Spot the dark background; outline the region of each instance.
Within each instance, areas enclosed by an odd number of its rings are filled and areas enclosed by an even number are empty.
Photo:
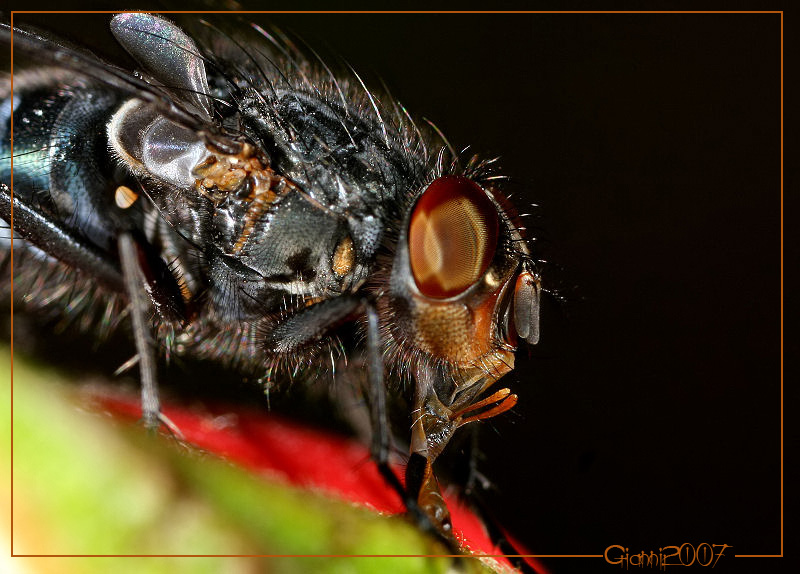
[[[485,425],[482,470],[496,485],[489,498],[503,524],[535,554],[602,554],[607,545],[620,544],[636,552],[685,543],[732,544],[717,570],[774,571],[786,562],[731,558],[733,554],[776,554],[781,552],[780,490],[781,486],[781,16],[774,14],[493,15],[288,15],[258,16],[302,37],[315,47],[341,55],[374,86],[380,76],[414,116],[432,119],[458,150],[467,145],[484,156],[500,155],[517,207],[535,215],[528,220],[540,256],[549,262],[543,282],[559,295],[544,302],[541,345],[519,353],[517,368],[506,381],[521,398],[516,410]],[[599,560],[553,559],[545,562],[555,571],[616,571]]]

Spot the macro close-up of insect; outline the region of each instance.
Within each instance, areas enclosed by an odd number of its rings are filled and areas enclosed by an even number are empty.
[[[180,13],[157,5],[125,6],[142,12],[6,13],[0,17],[0,45],[7,55],[0,82],[0,360],[12,373],[12,556],[125,556],[131,572],[586,572],[648,565],[665,571],[677,559],[726,572],[755,563],[744,557],[782,554],[782,309],[770,295],[782,277],[781,13],[732,14]],[[80,562],[31,562],[31,572],[101,572],[104,562]]]
[[[140,381],[143,425],[181,431],[160,412],[157,366],[163,356],[211,359],[256,379],[266,392],[325,371],[356,386],[366,399],[372,459],[420,527],[443,540],[453,553],[459,549],[435,472],[435,462],[460,427],[499,415],[514,407],[518,396],[494,384],[513,369],[516,346],[539,341],[540,270],[530,244],[499,186],[503,178],[490,161],[455,152],[433,124],[419,125],[400,104],[369,91],[356,72],[336,78],[323,60],[309,60],[290,42],[256,25],[234,34],[202,20],[191,34],[164,16],[129,12],[110,18],[111,33],[137,63],[137,73],[126,72],[32,30],[14,29],[15,48],[21,56],[46,54],[46,64],[15,72],[13,100],[9,81],[3,85],[2,218],[14,224],[14,288],[23,310],[74,315],[88,329],[130,329]],[[389,402],[398,393],[406,395],[406,437],[390,428]],[[409,449],[402,482],[389,465],[391,450],[398,441]],[[353,332],[338,336],[350,324]]]

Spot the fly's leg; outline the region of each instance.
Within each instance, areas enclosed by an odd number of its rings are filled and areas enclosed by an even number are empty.
[[[451,545],[454,541],[452,533],[452,525],[448,508],[439,488],[438,482],[434,474],[431,459],[415,452],[411,452],[406,469],[407,499],[414,504],[426,518],[433,529]]]
[[[454,555],[461,552],[459,544],[452,535],[452,529],[446,504],[440,492],[428,458],[414,452],[410,456],[406,469],[406,486],[404,487],[389,464],[390,440],[386,404],[386,393],[379,327],[378,314],[374,307],[367,301],[365,310],[367,318],[367,357],[370,412],[372,431],[371,453],[380,473],[391,487],[395,489],[403,500],[408,513],[421,530],[437,537]]]
[[[440,490],[432,465],[436,455],[432,450],[424,422],[427,418],[427,407],[423,398],[420,387],[424,386],[424,376],[419,376],[417,383],[418,387],[415,399],[414,420],[412,426],[411,451],[406,468],[406,480],[407,500],[417,506],[428,522],[441,539],[445,541],[450,548],[459,551],[459,545],[452,532],[452,525],[448,508]]]
[[[425,496],[420,497],[420,492],[433,492],[429,485],[436,484],[426,458],[413,454],[408,466],[415,468],[428,469],[429,480],[423,482],[422,486],[417,487],[414,477],[418,474],[415,470],[410,472],[412,488],[405,488],[389,464],[389,456],[391,448],[386,400],[386,392],[378,314],[372,302],[358,296],[341,296],[320,302],[298,311],[274,327],[263,343],[271,352],[290,353],[314,343],[338,326],[359,316],[366,316],[367,322],[366,345],[367,367],[367,392],[369,400],[372,437],[370,449],[372,457],[380,473],[389,485],[400,495],[409,513],[420,529],[436,536],[454,553],[460,552],[457,542],[449,534],[449,529],[443,530],[440,523],[418,501],[425,500]],[[447,509],[439,493],[440,508]],[[417,458],[423,458],[419,464]],[[434,489],[438,495],[438,486]]]
[[[297,311],[273,328],[262,343],[267,351],[272,353],[291,354],[318,341],[335,328],[347,322],[361,313],[363,304],[360,298],[349,296],[341,296],[336,298],[322,301]]]
[[[188,313],[178,282],[158,252],[142,237],[134,231],[119,233],[117,240],[118,251],[124,281],[125,291],[128,296],[132,330],[140,376],[141,390],[142,419],[147,429],[156,430],[163,424],[178,440],[183,438],[180,429],[161,412],[158,394],[156,351],[147,317],[153,307],[163,323],[171,325],[185,325]]]
[[[403,500],[407,499],[406,490],[389,465],[390,441],[386,405],[383,362],[381,354],[378,315],[372,304],[359,297],[341,296],[336,298],[320,302],[296,312],[273,329],[264,343],[271,352],[290,353],[316,341],[333,328],[361,314],[367,314],[367,381],[370,410],[370,419],[372,430],[371,453],[380,473],[391,487],[398,492]]]
[[[176,281],[158,255],[145,247],[146,242],[138,242],[131,233],[123,232],[118,237],[119,262],[109,254],[76,235],[56,221],[33,209],[17,196],[12,198],[7,186],[0,187],[0,218],[11,222],[13,208],[13,232],[57,260],[83,273],[110,291],[127,294],[130,302],[133,333],[140,370],[143,417],[146,427],[156,429],[161,421],[177,435],[179,433],[172,423],[160,414],[156,377],[156,363],[153,343],[147,321],[149,308],[147,292],[162,317],[169,321],[183,321],[184,311]]]
[[[518,557],[522,552],[512,544],[494,514],[480,497],[475,496],[470,498],[470,505],[480,518],[483,525],[487,532],[490,539],[494,545],[501,553],[505,555],[514,568],[523,574],[537,574],[537,572],[524,558]]]
[[[389,485],[401,496],[408,511],[423,529],[435,532],[433,526],[417,503],[416,497],[409,496],[409,490],[403,486],[399,479],[389,464],[389,457],[391,449],[386,402],[386,391],[384,377],[384,367],[381,352],[378,313],[370,303],[366,305],[367,326],[367,377],[372,435],[370,451],[373,459],[380,473]]]
[[[522,554],[519,549],[514,547],[491,508],[480,494],[491,487],[489,481],[478,471],[477,466],[479,455],[478,439],[479,425],[470,425],[467,430],[470,434],[468,443],[466,476],[464,482],[464,495],[468,500],[472,509],[476,512],[485,528],[492,543],[503,554],[509,556],[508,559],[514,567],[523,574],[537,574],[532,566],[522,558],[515,558],[511,556]]]
[[[160,417],[160,406],[156,375],[156,364],[154,346],[148,323],[149,302],[144,290],[145,280],[139,264],[138,248],[131,233],[121,233],[118,238],[118,248],[125,286],[129,299],[132,330],[137,353],[141,384],[141,394],[142,416],[145,426],[151,430],[158,430]]]
[[[386,391],[384,381],[384,368],[381,351],[378,314],[372,305],[368,305],[366,310],[367,320],[367,381],[369,393],[370,419],[372,428],[371,455],[380,473],[387,482],[406,501],[406,491],[389,464],[390,446],[389,428],[386,405]]]

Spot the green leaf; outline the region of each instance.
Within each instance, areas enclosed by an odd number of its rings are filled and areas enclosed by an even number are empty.
[[[286,557],[299,554],[331,555],[374,554],[426,555],[446,553],[445,549],[401,517],[382,516],[364,508],[249,473],[211,455],[201,454],[162,436],[150,437],[141,429],[86,409],[80,387],[56,371],[37,366],[15,355],[13,377],[13,554],[18,555],[200,555],[204,557],[94,558],[0,558],[0,571],[5,571],[1,560],[11,560],[8,571],[142,574],[300,572],[338,573],[385,572],[437,574],[452,571],[454,559],[439,557]],[[10,397],[11,356],[6,348],[0,348],[0,383],[4,395]],[[3,449],[11,443],[11,409],[2,409]],[[465,572],[490,572],[479,560],[457,557]],[[2,456],[5,481],[10,474],[9,456]],[[3,488],[2,506],[9,506],[8,488]],[[218,555],[260,555],[246,558]]]

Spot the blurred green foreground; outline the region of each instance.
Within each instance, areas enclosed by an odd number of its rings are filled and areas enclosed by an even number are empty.
[[[214,457],[198,454],[163,438],[156,438],[104,416],[82,410],[79,391],[60,374],[14,357],[13,443],[13,555],[135,555],[130,557],[0,557],[0,573],[117,574],[193,573],[234,574],[287,573],[445,573],[455,567],[452,559],[413,557],[143,557],[138,555],[233,554],[237,555],[292,554],[436,554],[444,551],[401,518],[380,516],[365,509],[251,475]],[[11,513],[11,408],[2,408],[0,416],[3,472],[0,505]],[[10,351],[3,346],[0,350],[0,386],[10,405]],[[478,559],[458,558],[464,572],[490,572]],[[12,534],[7,520],[0,531],[10,545]]]

